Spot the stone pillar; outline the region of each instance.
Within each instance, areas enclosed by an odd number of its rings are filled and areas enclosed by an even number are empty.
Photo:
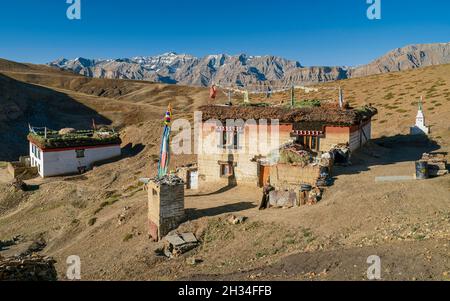
[[[165,236],[171,231],[177,228],[183,221],[185,217],[184,198],[184,189],[185,189],[183,181],[177,177],[172,177],[171,181],[151,180],[148,185],[148,209],[149,231],[150,236],[153,240],[158,241]]]

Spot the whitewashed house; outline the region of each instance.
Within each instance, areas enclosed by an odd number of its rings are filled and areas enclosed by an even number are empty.
[[[61,132],[31,128],[28,137],[30,145],[30,159],[32,167],[37,167],[38,172],[41,177],[48,177],[83,173],[92,168],[93,164],[100,161],[116,158],[121,156],[121,141],[119,135],[112,131],[72,131],[66,134],[61,134]]]

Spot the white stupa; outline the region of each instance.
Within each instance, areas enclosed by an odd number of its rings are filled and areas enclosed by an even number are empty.
[[[425,124],[425,119],[423,110],[423,106],[422,97],[419,103],[419,108],[418,113],[416,119],[416,123],[414,127],[411,127],[411,134],[414,135],[427,135],[430,133],[430,129]]]

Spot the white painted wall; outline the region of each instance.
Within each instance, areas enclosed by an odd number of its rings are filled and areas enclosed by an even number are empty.
[[[30,153],[35,162],[40,165],[40,169],[39,174],[43,177],[48,177],[62,175],[73,174],[78,173],[80,167],[84,167],[88,169],[92,168],[93,163],[100,161],[118,157],[121,155],[121,149],[119,145],[90,148],[84,149],[84,158],[77,158],[75,149],[60,151],[51,151],[41,152],[41,160],[37,159],[32,152],[32,146],[30,143]]]
[[[30,142],[30,147],[29,145],[30,151],[30,159],[31,165],[32,167],[36,167],[38,168],[38,172],[43,178],[43,168],[42,170],[43,163],[42,158],[43,160],[43,154],[42,150],[38,147],[34,145]]]
[[[371,122],[370,122],[365,125],[364,125],[362,129],[363,129],[365,136],[363,134],[361,130],[353,131],[355,132],[350,133],[350,143],[349,141],[350,149],[353,151],[358,149],[362,146],[366,144],[371,138],[372,131],[371,126]]]

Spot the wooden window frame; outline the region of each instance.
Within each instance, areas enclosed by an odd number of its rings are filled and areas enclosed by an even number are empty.
[[[234,169],[236,166],[236,164],[232,162],[220,162],[220,161],[218,162],[220,170],[219,171],[220,174],[219,174],[221,178],[229,178],[234,176]],[[225,166],[228,166],[228,173],[225,174]]]
[[[237,130],[233,132],[225,131],[221,131],[221,139],[220,143],[219,148],[224,149],[234,150],[238,150],[242,149],[242,146],[240,145],[241,141],[241,133]]]
[[[320,147],[320,136],[308,135],[301,135],[303,136],[298,136],[298,140],[296,141],[299,141],[306,147],[313,151],[319,151]]]

